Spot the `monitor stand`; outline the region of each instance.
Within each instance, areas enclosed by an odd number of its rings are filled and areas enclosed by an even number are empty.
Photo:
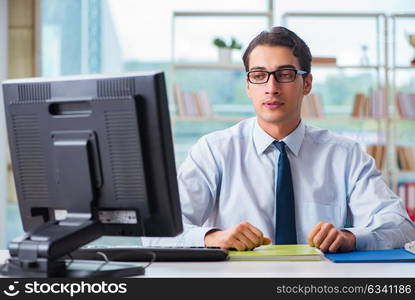
[[[102,225],[98,222],[91,220],[88,214],[77,214],[73,217],[70,216],[63,221],[51,221],[40,226],[33,231],[27,233],[11,242],[9,247],[10,257],[0,268],[2,275],[13,277],[117,277],[136,276],[145,274],[144,268],[130,263],[112,262],[103,257],[103,261],[77,260],[71,259],[70,253],[84,245],[102,236]]]

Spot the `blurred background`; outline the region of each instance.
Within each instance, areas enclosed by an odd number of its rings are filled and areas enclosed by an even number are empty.
[[[307,123],[332,130],[356,140],[373,156],[388,185],[401,196],[411,216],[415,218],[415,141],[413,134],[415,127],[415,2],[411,0],[358,0],[340,1],[318,0],[229,0],[225,1],[159,0],[145,1],[135,0],[0,0],[0,79],[31,77],[52,77],[77,74],[100,73],[114,74],[150,70],[163,70],[166,75],[177,166],[183,161],[189,149],[202,135],[228,127],[243,119],[255,115],[245,92],[245,73],[241,58],[243,51],[251,39],[260,32],[273,26],[284,25],[294,31],[308,43],[313,56],[312,70],[314,81],[312,94],[303,101],[303,117]],[[0,211],[0,245],[3,249],[12,238],[22,233],[8,152],[3,109],[1,105],[0,122]],[[124,238],[115,243],[136,243],[136,239]]]

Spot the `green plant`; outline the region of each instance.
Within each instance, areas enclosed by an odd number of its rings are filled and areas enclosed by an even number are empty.
[[[237,41],[234,37],[232,37],[230,43],[228,43],[223,39],[219,37],[216,37],[213,41],[213,43],[216,47],[221,48],[235,49],[239,50],[242,49],[242,44]]]

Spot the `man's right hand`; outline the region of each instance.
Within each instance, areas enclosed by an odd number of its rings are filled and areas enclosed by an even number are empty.
[[[267,237],[264,237],[262,232],[248,222],[244,222],[225,230],[220,230],[208,232],[205,236],[204,240],[205,246],[210,247],[219,247],[224,249],[228,249],[233,248],[239,251],[251,250],[261,245],[271,244],[271,239]]]

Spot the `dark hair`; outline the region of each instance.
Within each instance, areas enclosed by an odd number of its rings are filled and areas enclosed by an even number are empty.
[[[276,27],[272,27],[270,31],[263,31],[252,40],[246,49],[243,55],[243,61],[245,69],[248,73],[249,69],[249,57],[251,53],[254,48],[260,45],[279,46],[285,46],[293,50],[294,56],[298,58],[300,65],[301,70],[306,71],[308,74],[311,70],[311,60],[312,58],[310,50],[306,43],[297,35],[290,30],[281,26]]]

